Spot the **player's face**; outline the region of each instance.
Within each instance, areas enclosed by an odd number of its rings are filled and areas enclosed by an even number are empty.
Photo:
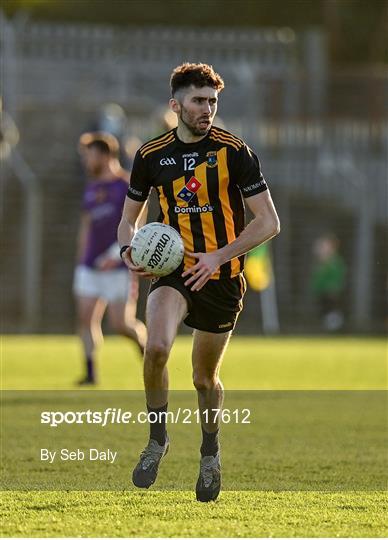
[[[185,91],[179,99],[176,99],[177,105],[177,112],[180,123],[181,121],[193,136],[205,136],[211,127],[215,115],[217,111],[218,92],[214,89],[210,87],[197,88],[192,86],[189,90]]]
[[[101,173],[105,166],[106,155],[101,152],[96,148],[85,148],[82,152],[82,158],[83,164],[88,175],[92,176],[96,176]]]

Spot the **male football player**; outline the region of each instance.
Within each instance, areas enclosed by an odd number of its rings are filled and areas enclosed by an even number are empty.
[[[205,502],[217,499],[221,484],[219,433],[219,415],[213,414],[211,409],[222,409],[223,388],[219,375],[222,357],[241,309],[245,286],[243,274],[244,254],[279,233],[279,221],[257,157],[241,139],[227,131],[213,126],[219,94],[225,85],[222,79],[209,65],[184,63],[172,72],[170,108],[177,114],[178,127],[144,144],[136,155],[129,188],[118,232],[121,254],[129,269],[144,277],[153,276],[132,264],[130,244],[137,227],[137,220],[152,188],[156,190],[160,205],[160,221],[174,227],[182,236],[186,251],[181,267],[171,275],[152,280],[148,298],[146,320],[148,335],[145,352],[144,377],[147,407],[159,421],[150,424],[150,439],[133,472],[133,483],[139,487],[147,488],[155,482],[160,461],[170,447],[163,412],[167,411],[168,393],[168,358],[181,320],[194,329],[192,354],[193,382],[197,391],[202,423],[202,438],[200,467],[196,490],[197,500]],[[255,218],[244,228],[244,200]]]
[[[101,322],[107,306],[111,325],[116,332],[134,340],[142,353],[145,344],[146,332],[144,324],[135,318],[137,299],[137,276],[128,270],[122,260],[117,255],[117,227],[121,217],[124,200],[128,189],[129,175],[120,165],[118,159],[119,143],[112,134],[95,132],[83,134],[80,139],[79,148],[88,179],[83,198],[83,209],[78,237],[78,253],[74,279],[74,292],[76,297],[79,333],[83,346],[86,372],[79,384],[94,384],[96,380],[95,353],[98,342],[102,339]]]

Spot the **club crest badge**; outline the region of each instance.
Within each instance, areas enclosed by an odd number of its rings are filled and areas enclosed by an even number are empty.
[[[213,168],[217,166],[217,152],[215,151],[208,151],[206,155],[206,163],[207,167]]]

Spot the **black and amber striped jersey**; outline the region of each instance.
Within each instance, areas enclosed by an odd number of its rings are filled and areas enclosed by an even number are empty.
[[[225,130],[213,126],[201,141],[193,143],[184,143],[177,138],[176,128],[144,144],[138,151],[134,161],[128,193],[128,197],[136,201],[146,201],[152,187],[156,190],[159,198],[160,210],[159,221],[173,226],[182,236],[186,251],[191,252],[212,252],[230,243],[238,237],[245,225],[245,213],[243,199],[267,190],[267,186],[261,171],[258,158],[242,140]],[[211,278],[216,279],[236,276],[243,270],[244,258],[243,256],[224,263]],[[194,264],[194,260],[185,254],[184,269],[188,268]]]

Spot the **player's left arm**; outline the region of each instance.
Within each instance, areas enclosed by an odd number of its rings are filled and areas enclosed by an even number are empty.
[[[191,253],[190,255],[197,259],[197,263],[191,268],[185,271],[181,276],[185,277],[191,276],[184,284],[188,286],[191,285],[191,290],[196,291],[202,288],[219,266],[234,258],[244,254],[279,234],[280,230],[280,222],[270,194],[269,189],[265,191],[247,198],[244,200],[254,216],[254,217],[247,226],[235,240],[222,248],[210,253]]]

